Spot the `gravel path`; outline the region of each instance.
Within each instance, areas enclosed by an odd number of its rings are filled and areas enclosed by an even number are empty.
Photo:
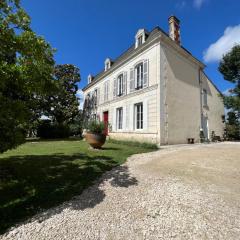
[[[99,182],[71,201],[37,216],[27,223],[21,225],[0,237],[0,239],[39,239],[69,240],[76,239],[138,239],[228,239],[240,239],[240,144],[228,143],[187,146],[177,146],[167,147],[156,152],[136,155],[129,158],[127,163],[105,174]]]

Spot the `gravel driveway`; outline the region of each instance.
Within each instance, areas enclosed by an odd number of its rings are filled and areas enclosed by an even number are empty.
[[[170,146],[153,153],[141,154],[130,157],[127,163],[105,174],[99,182],[71,201],[37,216],[29,222],[19,226],[4,235],[0,236],[0,239],[43,239],[62,239],[122,239],[126,240],[133,239],[221,239],[240,239],[240,143],[217,143],[219,144],[176,146]]]

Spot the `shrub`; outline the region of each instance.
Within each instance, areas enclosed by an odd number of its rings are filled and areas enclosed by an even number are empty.
[[[98,134],[102,134],[105,128],[105,123],[101,121],[93,120],[89,122],[88,123],[86,127],[87,131],[93,133]]]
[[[68,126],[67,125],[59,124],[52,124],[50,120],[45,120],[41,121],[38,127],[37,132],[37,136],[41,138],[47,139],[64,138],[68,138],[70,135],[70,130]]]

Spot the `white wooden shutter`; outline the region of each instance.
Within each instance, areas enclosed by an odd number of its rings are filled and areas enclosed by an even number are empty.
[[[123,75],[123,95],[126,95],[127,93],[127,72],[124,72]]]
[[[130,92],[134,91],[134,90],[135,82],[134,84],[135,80],[134,68],[131,68],[130,71]]]
[[[113,108],[113,112],[112,115],[113,113],[112,120],[113,118],[112,125],[112,130],[115,131],[116,131],[116,112],[117,114],[116,108]]]
[[[124,119],[125,117],[125,123],[126,121],[125,128],[127,131],[129,128],[129,120],[131,116],[130,115],[130,110],[129,105],[126,105],[125,115]]]
[[[148,129],[148,100],[144,100],[143,103],[143,129],[146,130]]]
[[[122,109],[122,130],[126,130],[126,106],[123,106]]]
[[[135,105],[131,104],[129,106],[129,116],[128,129],[132,131],[133,129],[134,131],[134,117],[135,119],[134,114],[134,106]]]
[[[117,94],[117,80],[118,79],[114,78],[114,82],[113,91],[113,97],[115,98]]]
[[[107,82],[105,82],[104,85],[104,102],[108,101],[107,100]]]
[[[144,60],[143,67],[143,87],[147,87],[148,85],[148,79],[149,69],[148,71],[149,67],[148,60]]]
[[[98,87],[97,90],[97,105],[99,105],[100,101],[100,87]]]
[[[106,84],[106,101],[108,101],[109,97],[109,81],[107,81]]]

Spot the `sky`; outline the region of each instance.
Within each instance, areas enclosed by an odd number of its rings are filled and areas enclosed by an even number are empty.
[[[223,55],[231,49],[233,45],[240,42],[240,0],[130,0],[123,0],[119,1],[111,0],[43,0],[39,1],[27,0],[22,0],[22,6],[31,17],[32,21],[31,25],[33,30],[39,35],[43,36],[57,51],[55,55],[55,60],[57,64],[73,64],[80,68],[81,80],[79,85],[80,89],[84,87],[87,83],[87,77],[90,72],[93,76],[104,68],[104,62],[107,57],[114,59],[134,43],[134,38],[138,29],[143,28],[150,30],[158,25],[168,33],[168,18],[171,14],[177,16],[181,22],[181,35],[182,45],[206,65],[205,72],[220,90],[225,93],[231,88],[231,84],[224,80],[218,70],[219,61]]]

